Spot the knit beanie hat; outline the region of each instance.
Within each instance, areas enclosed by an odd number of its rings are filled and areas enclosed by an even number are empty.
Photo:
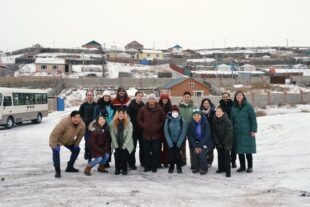
[[[148,95],[147,96],[147,100],[153,99],[156,100],[156,95],[152,93]]]
[[[202,111],[198,109],[193,109],[193,111],[192,116],[196,114],[198,114],[202,115]]]
[[[179,110],[177,106],[178,105],[173,105],[171,109],[171,111],[175,111],[179,112]]]

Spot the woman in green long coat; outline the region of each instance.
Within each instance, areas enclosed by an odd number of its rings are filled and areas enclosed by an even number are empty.
[[[252,154],[256,152],[256,143],[255,134],[257,131],[257,126],[256,115],[252,106],[248,103],[244,94],[239,90],[235,95],[234,101],[231,113],[231,120],[233,125],[235,149],[238,154],[240,163],[240,167],[236,172],[242,172],[246,170],[246,172],[251,173],[253,170],[253,159]],[[248,166],[247,171],[245,165],[245,154],[246,156]]]

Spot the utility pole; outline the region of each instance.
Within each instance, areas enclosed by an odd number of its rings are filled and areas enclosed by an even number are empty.
[[[106,61],[105,57],[106,45],[107,44],[103,43],[103,47],[101,46],[100,45],[100,50],[102,57],[102,77],[106,77],[105,63]]]

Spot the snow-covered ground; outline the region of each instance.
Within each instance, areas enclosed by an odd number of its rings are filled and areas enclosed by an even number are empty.
[[[49,134],[62,117],[68,114],[74,108],[70,108],[67,112],[53,112],[38,125],[24,124],[9,130],[0,130],[0,207],[13,206],[116,206],[176,206],[180,207],[195,206],[300,206],[309,206],[310,200],[310,152],[309,125],[310,113],[291,113],[258,117],[259,130],[257,136],[257,145],[258,153],[254,155],[254,170],[253,174],[238,173],[233,169],[231,178],[227,178],[222,174],[215,174],[217,164],[216,160],[207,175],[203,176],[191,173],[188,166],[183,168],[183,174],[168,174],[166,169],[162,169],[155,173],[144,173],[140,166],[137,171],[130,171],[127,176],[114,176],[114,159],[108,174],[101,174],[92,170],[92,176],[88,177],[81,172],[75,174],[65,173],[64,169],[70,154],[63,146],[61,150],[62,179],[55,179],[52,164],[52,154],[48,144]],[[83,155],[83,147],[75,166],[82,171],[86,164]],[[82,140],[81,146],[85,145]]]

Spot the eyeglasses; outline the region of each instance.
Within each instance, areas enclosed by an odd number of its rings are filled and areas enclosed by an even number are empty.
[[[193,109],[192,112],[199,112],[201,110],[197,109]]]

